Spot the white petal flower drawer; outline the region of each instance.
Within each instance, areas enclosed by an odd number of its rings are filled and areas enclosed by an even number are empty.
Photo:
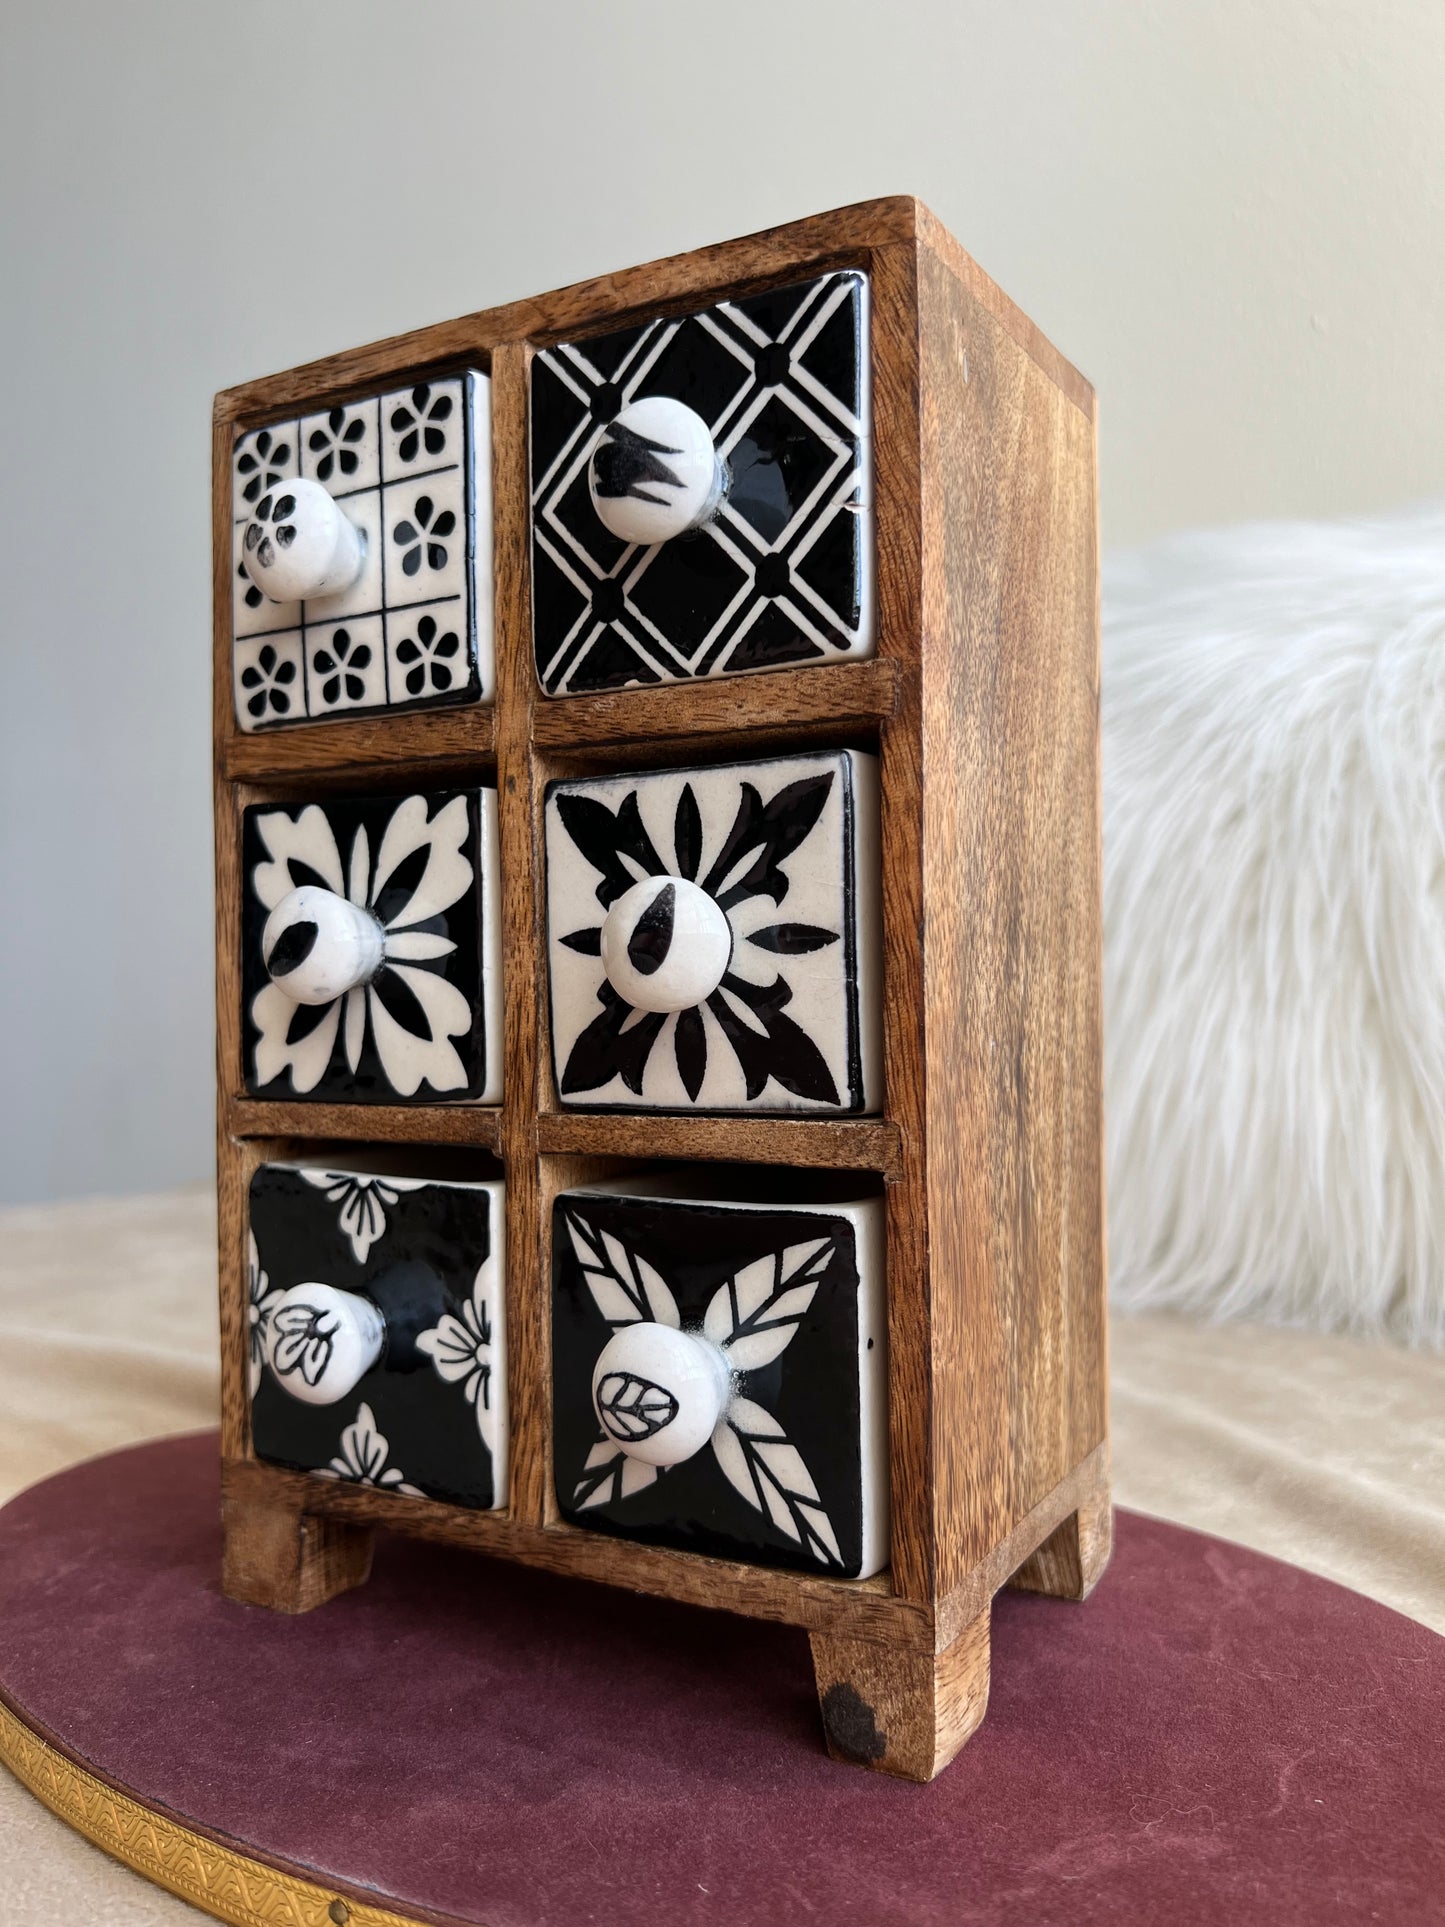
[[[568,1523],[689,1550],[848,1578],[868,1577],[888,1562],[886,1320],[881,1199],[775,1206],[688,1195],[705,1173],[651,1183],[583,1186],[557,1197],[552,1227],[554,1450],[558,1504]]]
[[[849,659],[874,651],[874,588],[867,276],[850,269],[539,351],[531,368],[533,638],[539,683],[547,694],[561,695]]]
[[[375,709],[405,710],[493,698],[490,381],[480,373],[423,382],[246,433],[235,444],[232,461],[234,689],[237,723],[247,731]]]
[[[495,789],[250,805],[242,820],[243,903],[241,924],[244,1075],[252,1095],[351,1102],[500,1102],[502,1079],[498,849]]]
[[[506,1505],[508,1452],[503,1185],[500,1181],[458,1182],[402,1177],[362,1168],[272,1163],[255,1171],[249,1193],[250,1391],[252,1436],[258,1457],[315,1475],[486,1510]]]
[[[563,1105],[681,1111],[789,1111],[839,1115],[881,1109],[878,764],[870,754],[847,750],[709,767],[552,783],[545,802],[546,878],[552,1046],[558,1097]]]

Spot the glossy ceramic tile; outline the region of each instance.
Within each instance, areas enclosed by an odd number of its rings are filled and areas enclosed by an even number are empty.
[[[503,1185],[421,1181],[357,1169],[267,1163],[255,1173],[250,1190],[250,1387],[253,1437],[258,1457],[329,1478],[485,1509],[506,1505],[508,1448]]]
[[[501,1101],[500,913],[495,790],[487,789],[248,807],[243,814],[242,996],[246,1087],[256,1095],[362,1102]]]
[[[549,694],[563,694],[869,656],[875,647],[867,277],[848,270],[705,310],[546,349],[532,361],[531,440],[534,641],[539,680]],[[645,508],[688,493],[687,479],[669,467],[693,452],[652,423],[618,428],[617,417],[656,397],[671,397],[700,418],[726,471],[727,489],[717,514],[687,534],[629,541],[611,531],[598,511],[631,499]]]
[[[377,487],[381,480],[378,398],[372,398],[308,416],[300,422],[298,432],[301,474],[324,485],[335,495]]]
[[[423,383],[251,432],[237,440],[233,460],[233,619],[236,715],[247,730],[330,716],[349,709],[406,709],[492,698],[493,688],[489,381],[482,374]],[[271,534],[288,500],[283,484],[297,478],[325,489],[362,537],[359,567],[342,590],[280,602],[263,593],[246,567],[246,533],[253,520]],[[371,659],[350,677],[311,669],[321,636],[344,618],[362,627]],[[445,673],[415,675],[412,656],[423,611],[456,646],[442,661]],[[296,676],[272,697],[260,651],[284,636]]]
[[[363,616],[331,624],[314,623],[305,633],[308,679],[328,711],[375,706],[385,700],[386,672],[383,617]]]
[[[552,1224],[554,1447],[557,1500],[568,1523],[698,1552],[844,1577],[868,1577],[888,1560],[886,1320],[880,1200],[778,1208],[688,1199],[686,1176],[666,1190],[583,1187],[556,1199]]]
[[[881,1109],[878,798],[876,758],[857,751],[551,784],[546,801],[546,880],[552,1049],[560,1102],[568,1106],[710,1111],[866,1112]]]
[[[267,723],[299,720],[304,716],[305,686],[303,637],[300,628],[236,639],[233,655],[238,712],[248,717],[247,727],[259,728]]]

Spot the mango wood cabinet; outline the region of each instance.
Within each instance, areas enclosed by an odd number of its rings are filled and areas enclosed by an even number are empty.
[[[561,1573],[807,1628],[833,1756],[927,1781],[984,1717],[992,1595],[1006,1584],[1082,1599],[1109,1558],[1101,1123],[1096,457],[1093,391],[917,202],[899,197],[868,203],[342,353],[220,394],[214,414],[215,776],[225,1591],[239,1602],[304,1612],[367,1578],[374,1527],[445,1541]],[[751,1493],[757,1540],[646,1527],[657,1491],[733,1497],[762,1463],[793,1466],[784,1499]],[[766,1285],[667,1283],[665,1254],[767,1234],[782,1253]],[[845,853],[857,890],[801,919],[783,901],[806,833]],[[771,854],[724,888],[715,839],[767,820]],[[691,1486],[649,1442],[670,1425],[687,1432]],[[361,1385],[384,1353],[394,1372],[361,1407],[314,1404]],[[696,952],[661,962],[655,938],[687,920]],[[633,1222],[661,1238],[655,1262],[626,1257]],[[364,1287],[296,1299],[353,1264]],[[676,1235],[677,1200],[702,1200],[706,1226]],[[747,1294],[784,1308],[763,1340]]]

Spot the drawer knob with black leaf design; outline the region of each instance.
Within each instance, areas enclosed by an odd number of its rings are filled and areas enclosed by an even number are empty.
[[[716,450],[706,422],[683,402],[657,395],[631,404],[609,422],[594,446],[589,467],[589,486],[594,509],[608,531],[623,542],[648,545],[665,541],[706,523],[717,512],[727,492],[730,477]]]
[[[622,1325],[604,1347],[593,1370],[592,1403],[602,1430],[625,1456],[653,1466],[671,1466],[689,1460],[709,1441],[728,1403],[732,1370],[721,1348],[705,1336],[650,1319]]]
[[[304,884],[287,892],[271,911],[262,930],[261,947],[267,975],[294,1001],[309,1005],[326,1005],[373,980],[384,960],[385,939],[380,922],[369,909],[324,886]]]
[[[442,1181],[367,1168],[271,1163],[257,1169],[249,1189],[250,1402],[253,1440],[259,1457],[319,1476],[488,1509],[506,1505],[508,1460],[503,1186],[500,1180]]]
[[[269,1314],[269,1342],[265,1358],[282,1389],[305,1404],[330,1405],[345,1397],[377,1362],[386,1346],[385,1317],[370,1298],[318,1281],[306,1281],[278,1294]]]

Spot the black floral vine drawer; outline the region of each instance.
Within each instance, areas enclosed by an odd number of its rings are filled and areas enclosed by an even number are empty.
[[[458,1183],[401,1177],[367,1169],[267,1163],[253,1175],[249,1197],[249,1376],[253,1441],[259,1457],[319,1476],[485,1509],[506,1505],[508,1452],[503,1189],[501,1181]]]
[[[250,432],[238,438],[233,454],[233,656],[236,720],[245,731],[380,708],[400,710],[492,698],[493,687],[489,381],[483,374],[427,381]]]
[[[874,652],[874,604],[867,279],[848,270],[676,317],[547,348],[533,358],[531,378],[531,466],[534,641],[539,682],[548,694],[567,694],[859,657]]]
[[[495,789],[249,806],[243,813],[242,998],[246,1088],[257,1095],[367,1102],[500,1101],[502,1087],[498,852]]]
[[[865,1112],[881,1109],[881,986],[877,759],[846,750],[748,763],[552,783],[544,809],[552,1061],[563,1105],[671,1110]]]
[[[877,1572],[888,1560],[886,1325],[880,1200],[776,1207],[688,1196],[685,1176],[659,1186],[583,1186],[556,1199],[552,1227],[554,1447],[557,1499],[568,1523],[689,1550],[855,1579]]]

